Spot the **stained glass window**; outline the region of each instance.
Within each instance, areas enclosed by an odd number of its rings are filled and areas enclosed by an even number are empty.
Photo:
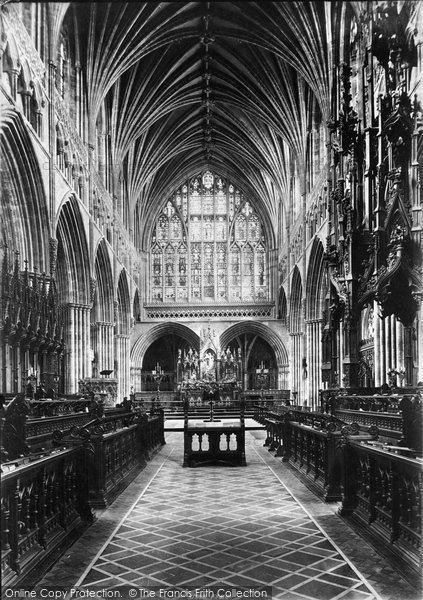
[[[254,206],[234,184],[222,177],[207,170],[193,177],[166,199],[154,225],[150,253],[150,298],[152,302],[174,303],[201,302],[261,302],[269,299],[268,254],[263,224]]]

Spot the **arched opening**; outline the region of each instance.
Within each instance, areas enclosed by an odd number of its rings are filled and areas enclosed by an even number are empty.
[[[228,348],[241,351],[243,378],[243,387],[247,390],[276,389],[287,389],[288,355],[285,347],[280,337],[265,325],[257,322],[243,322],[235,325],[226,330],[221,336],[220,343],[222,349]]]
[[[289,319],[290,323],[291,347],[290,357],[292,368],[291,367],[292,377],[291,386],[294,402],[307,402],[305,391],[305,386],[307,375],[307,360],[304,354],[304,324],[303,301],[303,293],[301,277],[299,270],[295,267],[292,278]]]
[[[190,346],[187,340],[178,335],[173,333],[173,334],[164,335],[150,345],[145,354],[142,368],[141,389],[144,391],[156,391],[159,383],[157,378],[160,370],[162,371],[160,378],[160,391],[176,391],[177,387],[177,369],[178,353],[180,349],[183,352],[189,350]]]
[[[163,391],[176,391],[177,381],[176,377],[177,369],[178,351],[191,349],[199,351],[200,343],[199,336],[186,326],[176,323],[163,323],[153,328],[135,342],[131,351],[131,386],[135,392],[150,391],[157,390],[157,370],[163,370],[162,377],[159,388]]]
[[[78,381],[90,375],[90,266],[88,247],[85,230],[76,199],[72,195],[62,205],[57,221],[56,233],[57,243],[57,266],[56,277],[58,294],[64,320],[64,332],[66,347],[63,375],[64,379],[63,392],[74,395],[78,390]]]
[[[278,318],[282,323],[287,324],[287,301],[285,291],[283,286],[281,286],[279,291],[278,312]]]
[[[135,323],[140,322],[141,318],[141,309],[139,295],[138,288],[135,292],[133,302],[133,306],[132,315],[134,322]]]
[[[308,384],[307,389],[307,394],[313,408],[317,408],[319,399],[319,390],[322,386],[321,369],[321,364],[322,348],[321,344],[322,334],[322,313],[324,305],[324,284],[323,286],[324,275],[323,256],[324,252],[323,245],[319,238],[315,237],[312,244],[307,275],[307,281],[306,288],[307,292],[306,303],[306,321],[305,326],[307,337],[307,344],[306,371],[303,371]]]
[[[93,296],[90,316],[91,324],[91,341],[92,377],[96,378],[100,376],[103,371],[114,371],[113,348],[114,324],[114,306],[113,277],[111,263],[106,242],[102,239],[99,244],[97,250],[94,265],[94,279],[92,282],[92,290]]]
[[[3,271],[1,279],[2,313],[4,328],[0,346],[0,362],[3,366],[3,390],[12,393],[22,392],[26,389],[29,373],[36,373],[36,386],[42,382],[52,390],[52,380],[58,373],[57,361],[52,359],[52,352],[60,353],[62,332],[57,315],[57,297],[53,277],[53,266],[49,266],[49,222],[44,187],[38,163],[22,115],[4,109],[2,113],[2,125],[0,129],[0,183],[1,187],[0,234],[0,257]],[[53,320],[58,331],[51,331]]]
[[[115,362],[115,376],[118,380],[118,398],[122,398],[129,394],[130,386],[129,378],[130,373],[128,357],[129,353],[129,338],[131,326],[131,307],[129,290],[128,277],[126,270],[122,269],[119,277],[117,291],[117,310],[115,330],[116,349]]]
[[[0,222],[2,242],[2,247],[8,246],[10,254],[18,251],[22,259],[28,261],[28,270],[33,273],[35,267],[41,272],[48,272],[48,258],[49,222],[44,187],[38,163],[29,137],[21,116],[17,113],[11,113],[6,110],[2,112],[2,125],[0,129],[0,180],[2,192],[2,209],[0,215]]]

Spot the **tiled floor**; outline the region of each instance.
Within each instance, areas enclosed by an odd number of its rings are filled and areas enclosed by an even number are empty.
[[[343,522],[335,513],[336,507],[321,502],[298,480],[289,468],[263,449],[264,431],[247,432],[247,467],[231,468],[220,467],[182,468],[182,433],[167,433],[167,444],[156,456],[147,468],[108,510],[102,512],[97,521],[43,580],[40,586],[59,581],[64,585],[112,589],[116,586],[187,589],[224,587],[230,589],[234,587],[258,588],[272,585],[273,598],[288,600],[310,599],[357,600],[366,599],[409,600],[417,598],[416,592],[389,567],[382,558]]]

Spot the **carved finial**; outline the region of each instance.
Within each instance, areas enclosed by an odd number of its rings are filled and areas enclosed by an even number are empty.
[[[91,305],[94,301],[94,299],[97,285],[97,281],[95,277],[91,277],[90,282],[90,299]]]
[[[49,242],[50,250],[50,275],[54,278],[56,270],[57,261],[58,241],[58,240],[54,238],[50,238]]]
[[[37,267],[34,266],[34,270],[33,285],[33,289],[34,291],[38,291],[38,280],[37,271]]]

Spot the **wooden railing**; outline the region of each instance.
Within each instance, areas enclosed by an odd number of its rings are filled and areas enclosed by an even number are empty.
[[[40,418],[61,416],[78,413],[88,413],[91,401],[84,398],[74,398],[76,399],[38,400],[33,400],[29,402],[29,410],[28,417]]]
[[[341,471],[340,454],[338,448],[343,423],[334,417],[320,413],[302,411],[285,407],[277,413],[268,412],[265,421],[267,432],[267,437],[264,445],[269,447],[269,451],[276,451],[276,456],[281,456],[283,462],[288,462],[299,471],[322,497],[326,501],[336,501],[341,499]]]
[[[303,408],[299,405],[295,405],[291,401],[287,407],[288,398],[285,399],[281,398],[279,399],[267,399],[254,402],[253,407],[253,415],[255,420],[264,425],[268,414],[270,412],[277,415],[283,414],[290,410],[296,410],[300,411]]]
[[[340,437],[340,431],[319,430],[306,425],[293,422],[290,428],[290,435],[288,440],[287,459],[301,473],[306,476],[309,481],[315,485],[325,501],[337,501],[341,499],[341,468],[340,455],[337,449]]]
[[[333,414],[338,418],[346,423],[356,423],[361,426],[362,429],[365,430],[372,426],[378,427],[380,434],[397,441],[401,440],[403,436],[403,418],[401,414],[359,411],[359,410],[336,409]]]
[[[93,519],[92,507],[106,507],[139,472],[154,450],[164,443],[164,421],[162,409],[151,415],[137,414],[123,407],[104,412],[101,406],[97,406],[96,410],[92,410],[89,421],[75,425],[65,417],[47,417],[44,422],[56,425],[59,423],[70,426],[63,429],[54,429],[49,435],[51,448],[38,453],[31,452],[26,456],[4,461],[1,466],[2,480],[1,514],[2,524],[2,563],[3,583],[10,585],[35,582]],[[24,435],[26,431],[25,427],[18,433]],[[21,421],[26,425],[26,414]]]
[[[150,416],[144,414],[139,417],[139,433],[141,448],[141,455],[147,459],[150,458],[151,453],[160,446],[165,444],[164,431],[164,410],[160,408],[154,411]]]
[[[85,441],[85,457],[86,469],[89,475],[89,501],[92,506],[103,508],[109,505],[117,496],[133,479],[138,473],[141,467],[151,456],[152,452],[165,442],[164,435],[164,424],[163,411],[159,410],[154,414],[149,416],[144,414],[138,415],[133,412],[120,408],[106,411],[104,416],[84,425],[79,431],[72,430],[55,432],[56,443],[61,444],[65,443],[72,444],[79,437]]]
[[[340,514],[350,517],[368,531],[390,551],[401,564],[406,573],[410,567],[416,573],[421,574],[422,561],[421,536],[421,519],[423,476],[423,465],[421,460],[412,458],[414,452],[398,448],[390,451],[351,439],[345,439],[343,446],[343,496]],[[400,456],[397,452],[411,456]]]
[[[371,412],[398,413],[400,409],[400,403],[403,397],[397,396],[387,396],[374,394],[373,396],[366,395],[354,396],[338,396],[335,403],[332,406],[332,411],[345,409],[352,410],[361,410]]]
[[[1,513],[2,527],[2,569],[3,585],[35,581],[44,564],[45,568],[55,560],[63,549],[71,543],[92,520],[93,516],[88,501],[88,484],[82,461],[83,455],[82,448],[56,450],[38,458],[26,458],[2,465]]]
[[[57,430],[64,430],[73,427],[79,428],[92,419],[92,402],[83,398],[33,401],[21,395],[17,395],[12,401],[2,407],[2,460],[9,460],[41,451],[48,450],[51,446],[52,434]]]
[[[233,389],[231,402],[232,410],[236,411],[236,417],[229,419],[214,419],[214,400],[204,399],[204,407],[210,411],[208,420],[190,420],[190,402],[194,396],[187,391],[184,398],[184,454],[183,467],[194,467],[200,465],[217,465],[246,466],[245,447],[245,402],[243,398],[239,398],[238,392]]]
[[[401,415],[383,412],[375,413],[347,410],[337,412],[338,416],[346,413],[350,422],[346,423],[332,415],[306,412],[285,407],[276,412],[259,413],[266,425],[267,435],[265,445],[298,471],[306,483],[326,500],[342,500],[341,514],[351,518],[353,522],[370,531],[374,542],[384,551],[402,564],[402,572],[407,576],[414,577],[421,572],[422,563],[421,542],[421,498],[423,486],[423,460],[420,446],[404,447],[404,436],[399,446],[384,441],[384,429],[379,430],[379,425],[400,434]],[[412,414],[418,414],[421,405],[415,402],[409,408]]]
[[[366,395],[362,394],[349,395],[331,390],[325,390],[321,391],[322,412],[335,415],[347,422],[355,421],[359,423],[361,430],[374,425],[378,427],[383,435],[394,440],[398,440],[402,446],[411,447],[423,452],[422,424],[423,420],[423,397],[421,388],[397,388],[394,393]]]

